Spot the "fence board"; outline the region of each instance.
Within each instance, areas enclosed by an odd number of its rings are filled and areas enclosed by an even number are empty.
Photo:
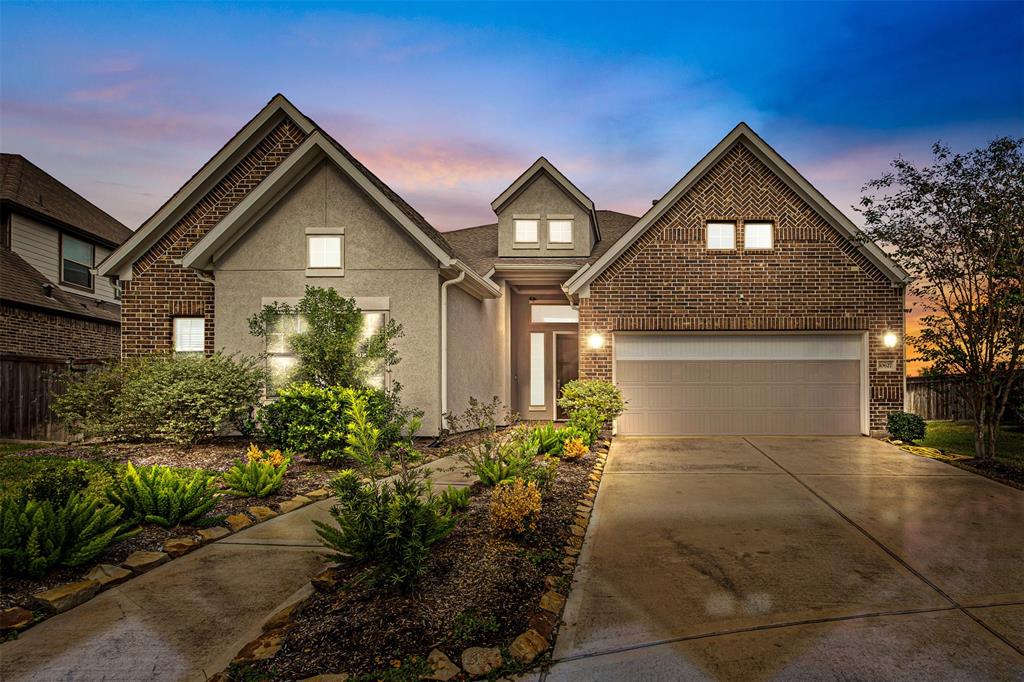
[[[58,359],[0,354],[0,438],[18,440],[67,441],[68,435],[52,414],[51,404],[62,391],[60,378],[75,370],[102,362],[98,360],[75,360],[74,362]]]

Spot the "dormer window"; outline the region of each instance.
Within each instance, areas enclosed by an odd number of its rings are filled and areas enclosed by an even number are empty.
[[[344,228],[306,228],[307,256],[306,275],[311,277],[318,276],[344,276]]]
[[[549,244],[558,245],[571,245],[573,241],[573,220],[564,218],[552,219],[548,218],[548,240]]]
[[[515,244],[537,244],[539,240],[539,219],[532,219],[518,218],[514,220],[514,240]]]

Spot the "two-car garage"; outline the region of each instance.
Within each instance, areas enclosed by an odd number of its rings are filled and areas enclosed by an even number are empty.
[[[864,421],[864,334],[648,334],[618,333],[614,340],[614,378],[627,400],[626,412],[616,421],[617,433],[628,435],[854,435],[867,431]]]

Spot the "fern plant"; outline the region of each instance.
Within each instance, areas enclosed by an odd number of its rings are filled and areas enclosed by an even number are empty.
[[[41,501],[24,498],[0,500],[0,572],[37,577],[55,565],[74,567],[89,563],[105,550],[110,544],[134,535],[138,530],[129,530],[121,521],[124,511],[94,495],[74,493],[63,506],[55,509],[49,501]]]
[[[228,486],[226,493],[240,497],[266,497],[280,488],[290,460],[284,457],[279,450],[263,451],[251,443],[246,454],[247,460],[244,464],[238,460],[224,475],[224,482]]]
[[[470,502],[470,489],[467,487],[461,487],[449,486],[437,496],[441,508],[451,515],[468,507]]]
[[[212,477],[199,470],[188,476],[165,466],[141,467],[137,469],[129,462],[120,476],[116,476],[107,492],[109,500],[123,508],[129,519],[154,523],[163,527],[170,527],[185,523],[206,525],[214,520],[201,518],[217,504],[217,493]]]

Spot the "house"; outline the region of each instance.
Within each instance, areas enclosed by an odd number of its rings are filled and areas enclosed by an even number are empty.
[[[47,407],[50,384],[43,376],[46,371],[72,363],[116,358],[120,351],[118,292],[108,279],[96,277],[92,269],[132,234],[131,230],[19,154],[0,154],[0,360],[2,367],[0,438],[53,437]]]
[[[307,284],[334,287],[364,310],[368,329],[391,317],[406,328],[397,345],[402,361],[384,381],[401,381],[404,401],[425,411],[424,433],[437,432],[445,410],[464,408],[468,398],[498,396],[527,419],[559,418],[555,400],[560,385],[577,377],[610,379],[622,387],[630,406],[615,426],[621,434],[851,434],[883,431],[886,414],[903,406],[903,298],[908,276],[757,135],[741,123],[640,218],[596,208],[594,201],[546,159],[540,158],[492,202],[494,223],[441,233],[315,123],[278,94],[98,269],[123,286],[123,354],[158,351],[267,353],[271,372],[286,368],[291,360],[281,343],[268,347],[248,333],[247,318],[271,301],[297,301]]]

